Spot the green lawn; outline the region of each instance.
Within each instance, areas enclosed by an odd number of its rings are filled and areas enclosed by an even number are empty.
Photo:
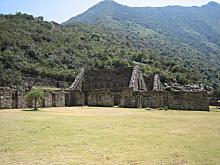
[[[122,164],[167,165],[220,165],[220,112],[201,112],[179,111],[167,111],[136,109],[132,109],[84,107],[73,107],[71,108],[50,108],[32,112],[31,111],[11,110],[0,110],[0,165],[20,165],[41,164],[45,165],[78,164]]]

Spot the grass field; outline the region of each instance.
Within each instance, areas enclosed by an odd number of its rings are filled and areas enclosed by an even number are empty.
[[[70,108],[53,108],[43,109],[39,111],[5,110],[0,110],[0,165],[35,165],[40,164],[44,165],[79,164],[129,164],[134,165],[138,164],[151,165],[220,165],[220,112],[209,112],[167,111],[136,109],[104,108],[89,107],[74,107]]]

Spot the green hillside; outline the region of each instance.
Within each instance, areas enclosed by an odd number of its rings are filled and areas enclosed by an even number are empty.
[[[145,7],[130,7],[121,5],[113,1],[102,1],[84,13],[72,18],[62,25],[69,26],[77,22],[104,27],[124,39],[128,40],[127,45],[135,48],[139,50],[148,50],[157,55],[162,60],[172,60],[186,69],[191,69],[200,72],[203,80],[208,83],[212,82],[212,84],[218,84],[220,75],[220,4],[213,2],[211,2],[201,7],[191,7],[171,6],[159,8]]]
[[[103,68],[132,66],[139,64],[144,72],[148,74],[160,73],[163,82],[168,81],[178,82],[182,84],[193,82],[194,83],[205,83],[217,87],[220,78],[218,53],[219,49],[216,42],[216,55],[210,47],[210,54],[207,54],[202,50],[187,42],[180,41],[181,38],[175,38],[160,31],[133,21],[114,16],[109,16],[107,10],[97,21],[91,22],[75,20],[80,18],[82,15],[75,18],[65,24],[66,26],[62,26],[53,22],[44,22],[42,17],[35,18],[30,15],[18,13],[15,15],[0,15],[0,46],[1,50],[0,61],[0,86],[20,85],[22,76],[37,76],[53,78],[59,80],[72,82],[81,67],[92,68]],[[113,2],[102,2],[88,11],[91,16],[88,20],[92,21],[92,18],[96,18],[91,12],[92,11],[98,15],[97,9],[104,4],[108,6],[108,4],[128,10],[133,8],[126,7]],[[204,51],[209,51],[205,47]]]
[[[42,17],[34,18],[33,16],[25,14],[18,13],[15,15],[0,15],[0,46],[1,50],[0,59],[0,86],[20,85],[22,76],[35,76],[48,77],[64,81],[73,81],[73,80],[81,67],[92,68],[122,67],[129,66],[133,66],[140,63],[144,71],[148,73],[160,73],[164,81],[175,80],[177,75],[182,74],[187,77],[191,81],[199,79],[199,74],[194,70],[187,70],[181,67],[172,61],[166,61],[162,60],[149,50],[138,50],[135,45],[128,45],[133,43],[128,39],[122,38],[115,33],[111,32],[105,28],[91,25],[75,24],[70,27],[62,27],[61,25],[51,22],[45,22]]]

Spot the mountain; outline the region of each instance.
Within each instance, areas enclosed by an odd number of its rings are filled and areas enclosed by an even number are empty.
[[[192,7],[172,6],[162,7],[130,7],[122,5],[110,0],[105,0],[94,6],[84,13],[70,19],[62,24],[65,26],[70,26],[76,23],[91,24],[96,26],[103,27],[113,32],[121,38],[127,38],[132,46],[140,50],[149,50],[153,52],[163,59],[173,59],[185,68],[187,64],[201,73],[204,79],[217,83],[219,82],[220,72],[220,4],[214,2],[210,2],[206,5],[199,7],[194,6]]]
[[[141,50],[131,43],[129,38],[123,38],[105,28],[92,25],[88,25],[77,23],[69,27],[64,27],[54,22],[48,22],[43,20],[43,16],[35,18],[31,15],[19,13],[13,15],[0,15],[0,86],[18,86],[22,84],[22,79],[26,77],[41,78],[51,78],[55,80],[72,82],[79,71],[81,67],[90,68],[108,68],[133,66],[139,64],[145,73],[150,74],[160,73],[161,77],[163,81],[177,81],[182,83],[202,81],[199,72],[194,69],[183,68],[175,62],[171,60],[164,61],[157,57],[153,52],[146,50]]]
[[[9,86],[22,84],[22,78],[27,77],[32,77],[51,78],[56,80],[72,82],[79,71],[81,67],[92,68],[108,68],[133,66],[139,64],[142,70],[146,74],[160,74],[162,82],[177,82],[181,84],[194,83],[204,83],[217,88],[220,80],[219,45],[219,13],[219,4],[213,2],[201,7],[188,7],[172,6],[161,8],[133,8],[121,5],[109,0],[97,4],[86,12],[60,25],[54,22],[50,22],[44,21],[42,16],[35,18],[31,15],[19,13],[12,15],[0,15],[0,86]]]

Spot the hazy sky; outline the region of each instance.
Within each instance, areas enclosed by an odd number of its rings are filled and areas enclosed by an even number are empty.
[[[0,13],[8,14],[10,13],[12,14],[18,12],[32,14],[35,16],[44,16],[45,20],[51,21],[49,20],[51,20],[55,21],[59,23],[63,22],[67,20],[71,17],[81,13],[102,0],[0,0]],[[193,6],[200,6],[208,3],[211,0],[114,0],[119,3],[130,6],[142,6],[140,7],[149,6],[155,6],[153,7],[172,5]],[[220,3],[220,0],[216,0],[214,1]]]

